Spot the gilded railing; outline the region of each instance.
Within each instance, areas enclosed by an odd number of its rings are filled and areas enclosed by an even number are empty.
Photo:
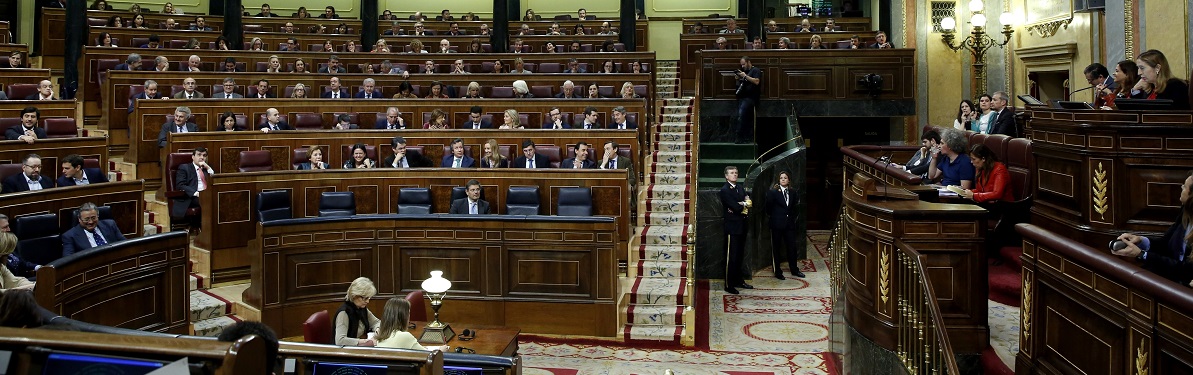
[[[694,336],[696,324],[696,315],[694,309],[696,305],[695,297],[697,288],[694,284],[696,277],[695,265],[696,261],[695,251],[696,243],[695,215],[698,193],[697,195],[698,168],[699,142],[699,129],[698,122],[699,100],[692,100],[693,109],[689,118],[692,123],[690,136],[688,140],[689,148],[689,191],[687,211],[692,223],[687,226],[686,254],[687,258],[687,282],[684,303],[686,307],[684,313],[684,319],[687,335],[683,340],[694,345]],[[665,102],[655,106],[659,112],[659,123],[663,122],[662,114]],[[678,78],[678,67],[677,66],[675,73]],[[682,98],[682,91],[678,94]]]
[[[936,300],[935,293],[925,271],[922,261],[924,257],[913,248],[901,242],[896,242],[896,246],[899,250],[893,265],[895,279],[898,283],[896,292],[898,333],[896,353],[909,374],[959,374],[957,364]]]

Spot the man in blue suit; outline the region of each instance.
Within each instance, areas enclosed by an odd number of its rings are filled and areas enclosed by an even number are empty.
[[[5,139],[10,140],[19,140],[24,141],[29,144],[33,144],[37,139],[46,139],[47,135],[44,128],[36,126],[40,119],[40,111],[35,107],[29,106],[20,111],[20,124],[11,127],[5,130]]]
[[[470,109],[469,120],[461,125],[461,129],[492,129],[493,127],[490,121],[485,121],[482,115],[483,110],[481,106],[472,106]]]
[[[72,154],[65,157],[61,165],[63,176],[57,179],[57,186],[62,187],[68,186],[83,185],[109,182],[104,173],[98,168],[84,168],[84,159],[80,156],[76,154]]]
[[[389,129],[391,130],[406,129],[403,119],[400,114],[400,110],[396,107],[388,107],[386,113],[386,119],[376,120],[374,129]]]
[[[612,115],[613,121],[609,125],[609,129],[636,129],[636,124],[629,121],[626,115],[626,109],[622,106],[618,106],[613,109]]]
[[[28,154],[23,161],[23,173],[15,174],[4,179],[0,185],[1,186],[0,193],[11,193],[52,188],[55,187],[53,180],[41,174],[41,159],[39,155],[35,154]]]
[[[548,114],[549,118],[548,122],[544,123],[542,127],[544,129],[571,129],[571,125],[564,119],[560,110],[558,107],[552,107]]]
[[[321,94],[322,98],[340,99],[341,98],[349,98],[350,96],[347,89],[341,87],[340,78],[332,76],[329,80],[329,84],[328,91]]]
[[[110,219],[99,221],[97,205],[87,202],[82,205],[79,209],[78,219],[79,225],[72,228],[60,236],[63,250],[63,256],[69,256],[77,252],[119,241],[124,241],[125,238],[114,221]]]
[[[595,163],[588,157],[589,155],[590,145],[583,141],[581,141],[574,145],[575,157],[565,159],[560,163],[560,168],[567,169],[591,169],[596,167]]]
[[[463,139],[457,138],[451,142],[451,154],[445,156],[442,160],[441,167],[446,168],[471,168],[475,167],[475,160],[464,153]]]
[[[136,100],[145,99],[163,99],[163,98],[158,89],[158,84],[153,80],[148,80],[143,83],[144,91],[138,94],[129,100],[128,109],[128,113],[131,114],[135,108],[134,104]]]
[[[381,92],[375,89],[375,80],[372,78],[367,78],[363,81],[361,90],[354,95],[354,98],[371,99],[379,99],[383,98]]]
[[[523,155],[517,157],[510,167],[514,168],[537,169],[550,168],[550,161],[547,156],[537,153],[536,150],[535,143],[531,140],[525,140],[522,145]]]

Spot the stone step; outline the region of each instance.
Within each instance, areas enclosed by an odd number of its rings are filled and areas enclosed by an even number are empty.
[[[686,141],[658,141],[656,145],[655,149],[659,151],[680,151],[682,152],[691,150],[691,143]]]
[[[627,310],[628,322],[634,325],[662,325],[673,326],[682,323],[683,306],[669,305],[630,305]]]
[[[681,200],[690,199],[690,194],[691,190],[689,185],[653,185],[653,184],[641,190],[639,197],[640,200],[650,199],[667,200]]]
[[[668,151],[656,151],[651,153],[650,158],[647,162],[672,163],[686,163],[690,161],[691,157],[691,153],[687,151],[682,152]]]
[[[656,120],[657,122],[662,123],[672,123],[674,122],[689,123],[693,122],[694,117],[692,113],[685,112],[683,113],[661,113]]]
[[[690,122],[658,122],[655,126],[655,130],[656,134],[691,134],[693,124]]]
[[[685,98],[676,98],[666,99],[663,104],[665,106],[692,106],[694,103],[694,99],[689,97]]]
[[[687,261],[669,260],[658,258],[656,259],[641,259],[634,265],[636,268],[636,273],[637,277],[665,278],[688,277]]]
[[[206,286],[206,279],[202,276],[193,272],[188,275],[190,291],[194,291],[204,289]]]
[[[682,200],[666,199],[647,199],[645,207],[650,213],[686,213],[689,202],[687,199]]]
[[[194,322],[191,325],[192,335],[204,337],[216,337],[226,328],[242,320],[238,317],[234,315],[226,315]]]
[[[232,305],[229,301],[205,290],[195,290],[190,292],[190,322],[198,322],[206,319],[210,319],[230,314]]]

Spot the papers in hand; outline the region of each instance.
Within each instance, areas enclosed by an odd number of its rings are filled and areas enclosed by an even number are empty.
[[[950,185],[942,188],[938,189],[940,196],[959,196],[964,190],[960,186],[954,185]]]

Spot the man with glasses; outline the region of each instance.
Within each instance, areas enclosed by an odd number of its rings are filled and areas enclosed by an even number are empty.
[[[11,193],[46,189],[55,187],[53,180],[41,174],[42,162],[40,156],[36,154],[28,154],[25,158],[22,165],[22,173],[15,174],[4,179],[2,183],[2,189],[0,193]]]
[[[548,113],[548,122],[542,125],[542,129],[571,129],[571,125],[563,118],[561,110],[557,107],[553,107]]]
[[[196,91],[197,84],[195,79],[191,77],[188,77],[184,79],[183,85],[184,91],[176,93],[174,96],[175,99],[203,99],[204,95],[200,92]]]
[[[236,84],[233,78],[228,77],[223,80],[222,88],[223,90],[221,92],[213,94],[213,98],[225,98],[229,99],[238,98],[244,98],[241,94],[235,92]]]
[[[400,110],[396,107],[388,107],[386,113],[386,118],[376,122],[374,129],[387,129],[391,130],[406,129],[403,118],[400,115]]]
[[[123,241],[126,239],[114,220],[110,219],[100,220],[98,216],[98,208],[94,203],[86,202],[78,210],[78,226],[72,228],[60,236],[64,258],[77,252],[119,241]]]

